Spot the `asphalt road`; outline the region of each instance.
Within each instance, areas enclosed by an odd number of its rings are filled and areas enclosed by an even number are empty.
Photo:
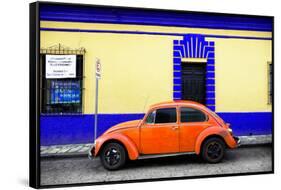
[[[257,147],[240,148],[233,150],[228,150],[224,159],[220,164],[209,164],[205,163],[195,155],[189,155],[173,157],[159,158],[131,161],[121,170],[115,171],[106,171],[101,164],[99,159],[91,160],[86,157],[62,158],[47,158],[41,159],[41,185],[52,185],[77,183],[98,182],[129,180],[141,179],[164,178],[188,176],[213,175],[218,174],[244,173],[249,172],[263,172],[272,170],[271,155],[272,151],[270,146],[261,146]]]

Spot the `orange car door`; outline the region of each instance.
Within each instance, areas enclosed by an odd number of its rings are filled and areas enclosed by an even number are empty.
[[[144,154],[151,154],[172,153],[179,152],[179,130],[177,120],[177,111],[175,106],[171,108],[160,108],[153,111],[149,114],[144,123],[141,127],[140,135],[141,153]]]
[[[195,143],[198,136],[205,128],[209,126],[209,123],[207,122],[208,118],[206,114],[202,111],[194,108],[185,107],[181,107],[179,110],[180,114],[180,123],[179,127],[180,139],[180,152],[194,152],[195,150]]]

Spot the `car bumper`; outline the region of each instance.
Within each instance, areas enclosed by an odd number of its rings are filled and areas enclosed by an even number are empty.
[[[239,137],[235,136],[233,136],[234,139],[237,145],[238,148],[241,144],[241,141]]]
[[[95,154],[95,146],[93,146],[89,149],[88,153],[88,157],[91,161],[92,160],[95,158],[94,152]]]

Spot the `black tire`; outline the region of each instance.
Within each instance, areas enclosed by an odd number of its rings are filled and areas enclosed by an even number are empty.
[[[107,143],[103,148],[100,154],[100,159],[103,166],[108,170],[117,170],[123,167],[126,161],[127,157],[126,151],[124,147],[121,144],[117,143]]]
[[[219,138],[215,137],[212,137],[203,142],[203,144],[201,150],[201,155],[203,159],[204,160],[209,163],[216,163],[221,162],[224,157],[225,151],[225,145],[224,141]]]

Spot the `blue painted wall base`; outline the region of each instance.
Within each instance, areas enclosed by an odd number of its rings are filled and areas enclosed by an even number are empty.
[[[40,120],[41,145],[43,146],[56,145],[69,144],[92,143],[94,135],[94,115],[88,115],[41,115]],[[235,135],[263,135],[272,133],[272,112],[256,112],[254,113],[217,113],[226,121],[224,122],[230,123]],[[100,135],[112,126],[121,122],[138,119],[142,119],[145,114],[99,114],[98,119],[98,131],[97,135]]]
[[[251,112],[247,113],[218,113],[218,114],[226,123],[230,123],[232,125],[230,126],[233,130],[234,134],[238,136],[259,135],[263,135],[272,134],[272,125],[273,127],[272,118],[272,113],[270,112]]]
[[[46,146],[50,145],[73,144],[88,143],[92,143],[94,138],[94,115],[84,114],[86,115],[42,115],[40,118],[40,125],[41,145]],[[138,119],[142,119],[145,114],[98,114],[98,125],[97,136],[99,136],[112,126],[122,122]]]

